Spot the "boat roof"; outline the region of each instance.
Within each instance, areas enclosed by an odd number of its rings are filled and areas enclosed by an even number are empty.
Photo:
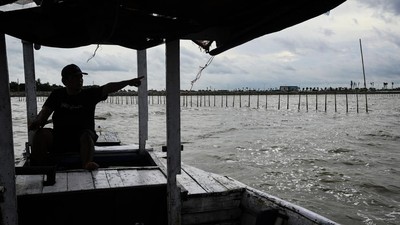
[[[0,32],[7,34],[26,41],[45,46],[63,48],[70,48],[84,46],[92,44],[103,44],[118,45],[137,50],[142,50],[174,40],[192,40],[211,55],[216,55],[254,39],[270,33],[276,32],[328,12],[347,0],[248,0],[244,1],[226,0],[209,0],[197,1],[175,0],[36,0],[37,6],[18,10],[0,12]],[[0,0],[0,5],[18,2],[28,3],[30,0]]]

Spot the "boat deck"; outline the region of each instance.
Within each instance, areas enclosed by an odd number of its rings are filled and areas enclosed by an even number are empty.
[[[158,166],[120,167],[110,168],[100,168],[94,171],[89,171],[81,169],[57,171],[56,176],[56,184],[45,186],[46,175],[16,175],[17,196],[37,194],[56,193],[76,191],[86,191],[100,189],[125,188],[158,185],[166,185],[167,181],[165,173],[166,165],[166,161],[163,157],[163,153],[152,153],[151,156],[157,155],[156,161],[159,158]],[[182,172],[178,177],[178,182],[182,188],[182,192],[186,192],[188,195],[203,194],[219,192],[233,191],[243,188],[243,185],[228,177],[206,172],[188,165],[182,164]]]
[[[76,191],[86,191],[100,189],[123,188],[158,185],[166,184],[166,179],[163,173],[156,167],[133,167],[129,168],[104,168],[94,171],[79,170],[61,171],[56,173],[56,184],[45,186],[44,184],[46,175],[17,175],[16,179],[17,195],[18,196],[37,194],[58,193]]]
[[[131,166],[100,168],[94,172],[80,169],[57,171],[56,176],[56,183],[52,185],[44,185],[47,175],[16,175],[17,196],[19,200],[19,207],[31,212],[23,216],[30,219],[40,212],[31,209],[33,202],[43,202],[43,204],[66,204],[62,207],[72,207],[75,202],[87,197],[89,201],[95,201],[99,204],[109,204],[115,202],[115,195],[120,195],[119,199],[131,199],[124,203],[119,200],[118,204],[122,204],[126,207],[141,215],[146,214],[149,215],[141,217],[142,222],[154,217],[154,214],[166,216],[166,186],[167,186],[165,153],[159,152],[148,152],[157,166]],[[182,194],[182,224],[205,224],[219,222],[226,224],[238,224],[241,213],[239,205],[242,197],[244,185],[228,177],[206,172],[188,165],[182,164],[182,172],[177,178]],[[156,211],[151,203],[157,200],[158,205],[160,197],[165,199]],[[157,222],[151,221],[144,224],[162,224]],[[131,203],[140,201],[139,207]],[[71,220],[67,223],[76,223],[76,220]],[[142,197],[145,195],[151,195],[151,197]],[[123,224],[129,219],[124,219]]]

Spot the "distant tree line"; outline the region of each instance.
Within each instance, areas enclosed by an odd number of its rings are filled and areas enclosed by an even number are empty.
[[[39,92],[49,92],[57,88],[63,87],[60,85],[53,84],[51,86],[48,82],[44,83],[42,83],[40,79],[37,79],[36,82],[36,90]],[[13,92],[24,92],[25,90],[25,83],[10,82],[10,91]]]
[[[299,88],[295,91],[283,91],[276,88],[271,88],[268,90],[252,89],[247,87],[245,88],[240,88],[232,90],[212,90],[210,87],[205,90],[181,90],[182,95],[193,95],[211,94],[222,95],[229,94],[227,95],[244,94],[268,94],[266,93],[275,94],[283,93],[291,92],[289,93],[308,92],[334,92],[341,93],[339,92],[357,91],[366,92],[364,91],[372,92],[376,91],[372,83],[370,88],[367,90],[363,88],[358,88],[352,80],[351,84],[351,88],[340,87],[338,88],[327,87],[323,88],[315,87],[309,87]],[[55,89],[64,87],[60,85],[46,83],[42,83],[40,79],[36,79],[36,91],[45,93],[50,92]],[[10,82],[10,92],[25,92],[25,83]],[[133,90],[121,90],[111,95],[137,95],[137,91]],[[152,89],[147,91],[149,95],[165,95],[165,90],[154,90]],[[84,88],[98,87],[98,85],[91,85],[89,86],[85,86]],[[399,90],[400,88],[393,88],[394,83],[392,81],[392,90]],[[387,83],[384,83],[384,87],[383,89],[387,90]]]

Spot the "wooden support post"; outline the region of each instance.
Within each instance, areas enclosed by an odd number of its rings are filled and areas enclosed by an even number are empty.
[[[138,100],[139,120],[139,150],[142,154],[145,150],[146,142],[148,139],[148,106],[147,101],[148,97],[147,70],[147,59],[146,50],[138,50],[137,53],[137,68],[138,72],[137,77],[143,76],[145,77],[141,80],[141,84],[138,88]]]
[[[26,106],[27,110],[27,124],[29,124],[37,117],[37,113],[36,78],[35,78],[34,55],[33,44],[29,42],[23,41],[22,40],[23,50],[24,67],[25,81]],[[34,131],[28,131],[28,145],[32,147],[32,142]],[[29,152],[29,149],[24,149]]]
[[[0,149],[0,157],[1,161],[0,166],[0,225],[18,225],[16,189],[15,180],[14,152],[13,139],[12,122],[11,105],[9,83],[9,79],[7,58],[5,36],[4,34],[0,34],[0,107]]]
[[[175,41],[167,42],[166,47],[166,82],[167,104],[167,109],[166,113],[167,121],[167,179],[168,211],[168,225],[181,225],[181,204],[180,189],[177,185],[177,174],[181,174],[181,130],[180,126],[181,124],[180,105],[179,101],[180,97],[180,62],[179,51],[180,49],[179,40]]]

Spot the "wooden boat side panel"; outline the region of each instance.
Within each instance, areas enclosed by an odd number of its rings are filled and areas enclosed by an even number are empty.
[[[241,207],[243,210],[242,224],[248,225],[255,224],[250,222],[256,220],[257,216],[264,212],[273,210],[277,210],[279,220],[285,220],[286,224],[291,225],[301,224],[304,225],[338,225],[338,224],[328,219],[306,209],[286,201],[273,196],[267,194],[258,190],[248,187],[242,198]]]
[[[242,191],[226,192],[204,195],[204,194],[191,195],[188,199],[183,201],[182,212],[184,214],[207,212],[217,211],[231,209],[239,208],[242,196]]]
[[[134,186],[127,188],[117,188],[101,189],[86,191],[72,191],[60,193],[43,194],[39,194],[18,196],[19,224],[24,225],[40,224],[47,225],[95,224],[141,224],[164,225],[167,218],[167,205],[166,198],[167,190],[166,185],[151,185],[149,186]]]
[[[241,215],[241,210],[238,208],[234,209],[232,209],[216,211],[208,212],[203,212],[195,214],[183,214],[182,217],[182,224],[185,225],[195,225],[214,224],[212,225],[219,224],[239,224],[239,220]]]

